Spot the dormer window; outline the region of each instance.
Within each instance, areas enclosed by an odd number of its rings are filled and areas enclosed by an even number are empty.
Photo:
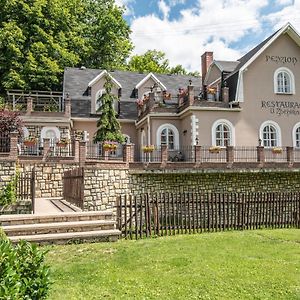
[[[105,93],[105,89],[101,89],[96,93],[95,102],[96,100],[95,105],[95,109],[96,113],[100,112],[98,110],[101,108],[102,104],[100,99],[98,98],[101,98]]]
[[[295,94],[295,85],[294,76],[292,72],[287,68],[280,68],[275,71],[274,76],[274,92],[277,94]]]

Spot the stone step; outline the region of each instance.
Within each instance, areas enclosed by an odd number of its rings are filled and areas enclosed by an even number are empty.
[[[48,223],[28,224],[3,226],[2,228],[7,236],[13,236],[41,234],[59,233],[76,232],[84,232],[91,231],[108,230],[115,229],[116,222],[112,220],[92,220],[90,221],[64,222]]]
[[[33,242],[39,244],[65,244],[69,243],[90,242],[113,242],[117,241],[119,236],[122,233],[118,230],[114,229],[115,230],[102,230],[98,231],[78,232],[59,233],[49,234],[25,235],[27,236],[12,236],[8,238],[14,243],[16,243],[21,240],[25,240],[29,242]]]
[[[46,215],[36,215],[38,214],[30,215],[25,214],[21,215],[0,215],[0,226],[13,225],[31,224],[44,223],[67,222],[85,221],[94,220],[112,220],[114,216],[113,211],[109,210],[104,211],[84,212],[59,213]]]

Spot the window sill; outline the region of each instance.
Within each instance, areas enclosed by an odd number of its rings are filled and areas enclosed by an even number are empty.
[[[275,94],[280,95],[293,95],[296,94],[292,92],[288,93],[280,92],[275,92]]]

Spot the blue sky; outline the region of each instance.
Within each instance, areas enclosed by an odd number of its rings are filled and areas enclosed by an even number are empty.
[[[200,70],[200,56],[205,51],[213,51],[215,59],[226,60],[235,60],[289,21],[300,32],[300,0],[181,0],[116,0],[117,5],[124,5],[126,9],[124,16],[131,27],[132,32],[131,37],[135,47],[134,53],[140,54],[150,49],[157,49],[165,52],[170,61],[171,65],[181,64],[189,70]]]

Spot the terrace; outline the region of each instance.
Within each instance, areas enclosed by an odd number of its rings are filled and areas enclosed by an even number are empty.
[[[69,141],[63,144],[45,138],[42,144],[37,141],[31,144],[19,138],[17,133],[10,133],[12,135],[0,138],[0,160],[20,160],[68,162],[73,162],[81,165],[88,164],[118,164],[132,168],[143,169],[201,169],[262,168],[300,168],[300,148],[286,147],[266,148],[262,146],[255,146],[235,147],[231,146],[223,147],[195,145],[196,146],[182,146],[172,149],[168,149],[167,145],[146,147],[141,148],[132,144],[120,144],[116,145],[112,148],[106,148],[103,144],[76,140]]]

